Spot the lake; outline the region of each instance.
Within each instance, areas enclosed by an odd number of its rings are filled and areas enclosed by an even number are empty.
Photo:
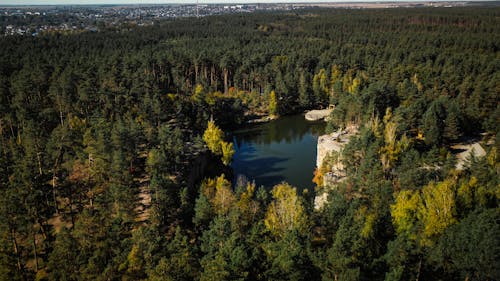
[[[300,190],[314,187],[312,180],[316,162],[317,140],[319,135],[324,134],[326,124],[322,121],[316,122],[306,121],[303,115],[295,115],[291,116],[285,116],[268,123],[256,125],[233,132],[233,138],[235,154],[231,165],[235,176],[234,181],[242,175],[250,181],[255,181],[256,185],[270,188],[276,184],[285,181],[296,187]]]

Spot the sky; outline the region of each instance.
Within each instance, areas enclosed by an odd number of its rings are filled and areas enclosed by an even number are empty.
[[[3,5],[66,5],[99,4],[191,4],[196,3],[196,0],[0,0],[0,6]],[[198,0],[200,4],[217,3],[274,3],[278,2],[297,3],[307,3],[330,2],[381,2],[381,0]],[[389,2],[407,2],[413,0],[393,0]]]

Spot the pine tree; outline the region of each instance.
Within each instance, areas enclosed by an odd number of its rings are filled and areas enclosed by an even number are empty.
[[[429,145],[439,145],[442,143],[445,115],[443,107],[440,101],[438,100],[433,102],[423,116],[423,127],[424,133],[425,143]]]
[[[454,102],[452,102],[447,106],[446,113],[446,118],[444,122],[443,138],[449,142],[453,142],[459,140],[463,133],[462,132],[460,118],[461,114],[460,114],[458,105]]]
[[[310,96],[308,83],[304,71],[301,71],[299,81],[299,103],[302,108],[307,108],[311,107],[311,100]]]

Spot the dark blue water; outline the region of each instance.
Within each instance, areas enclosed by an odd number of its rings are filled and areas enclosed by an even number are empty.
[[[324,122],[309,122],[305,120],[303,115],[284,116],[277,120],[267,123],[253,126],[233,133],[235,150],[232,166],[236,179],[242,175],[250,181],[255,181],[258,187],[262,185],[269,188],[283,181],[287,182],[301,190],[307,188],[311,189],[314,185],[312,181],[316,160],[317,140],[319,135],[324,133],[325,126]]]

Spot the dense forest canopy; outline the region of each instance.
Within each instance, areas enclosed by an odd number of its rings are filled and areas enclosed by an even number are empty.
[[[124,25],[93,33],[67,34],[57,33],[34,37],[9,36],[0,38],[0,280],[384,280],[500,280],[500,233],[498,200],[500,196],[499,132],[500,128],[500,8],[440,8],[352,10],[335,9],[231,15],[159,21],[148,27]],[[248,118],[264,115],[284,115],[335,104],[328,126],[330,130],[355,125],[360,132],[349,142],[341,156],[348,178],[329,191],[328,202],[320,211],[313,208],[314,190],[302,191],[283,182],[269,190],[248,183],[232,186],[229,165],[234,149],[223,133],[243,125]],[[487,156],[469,159],[465,169],[457,170],[452,144],[480,138]]]

